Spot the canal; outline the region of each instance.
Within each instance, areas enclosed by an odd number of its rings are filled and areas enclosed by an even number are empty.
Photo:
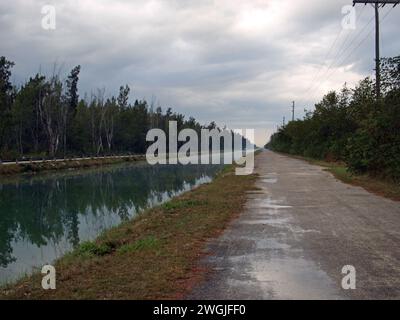
[[[33,268],[47,264],[71,250],[82,242],[96,238],[103,231],[130,219],[142,211],[167,201],[171,198],[204,183],[210,182],[223,165],[162,165],[150,166],[145,161],[90,169],[61,172],[55,172],[33,176],[18,177],[0,181],[0,285],[12,281],[24,274],[31,273]]]

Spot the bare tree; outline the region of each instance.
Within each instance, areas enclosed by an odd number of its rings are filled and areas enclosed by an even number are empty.
[[[103,139],[102,135],[105,115],[104,100],[104,95],[105,89],[98,89],[97,95],[92,94],[92,100],[90,104],[90,113],[91,129],[92,141],[93,149],[97,156],[103,149]]]
[[[63,106],[62,87],[62,83],[57,75],[53,75],[44,87],[42,97],[38,104],[40,117],[48,140],[48,150],[51,157],[55,156],[59,147],[60,137],[63,131],[64,121],[65,106]]]
[[[104,119],[104,129],[107,142],[108,151],[110,152],[112,148],[112,144],[114,136],[115,120],[116,117],[118,113],[118,109],[119,109],[115,98],[113,96],[112,98],[107,100],[106,104],[104,106],[104,113],[105,115],[103,119]]]

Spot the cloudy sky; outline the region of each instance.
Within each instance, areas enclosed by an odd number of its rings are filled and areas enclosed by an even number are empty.
[[[351,0],[105,0],[16,0],[10,1],[0,0],[0,54],[15,62],[13,81],[17,86],[38,71],[50,74],[55,62],[63,68],[65,75],[74,65],[81,64],[80,94],[104,87],[109,95],[117,93],[120,85],[127,84],[132,88],[132,98],[156,99],[158,104],[195,117],[203,124],[214,120],[219,124],[234,128],[258,128],[256,142],[262,144],[282,121],[282,117],[291,118],[291,101],[296,100],[296,117],[302,117],[304,108],[311,109],[313,105],[327,90],[340,88],[346,81],[351,86],[362,78],[373,74],[374,44],[373,7],[358,5],[355,29],[342,29],[342,7],[351,4]],[[400,55],[400,7],[385,6],[381,11],[381,46],[382,56]],[[43,5],[53,5],[56,9],[56,30],[42,29]]]

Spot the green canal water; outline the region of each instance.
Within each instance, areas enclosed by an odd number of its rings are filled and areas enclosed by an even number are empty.
[[[84,241],[93,239],[105,230],[131,218],[144,209],[156,206],[200,184],[209,182],[223,166],[217,165],[161,165],[151,166],[144,162],[76,171],[46,174],[28,177],[21,177],[6,181],[0,182],[0,285],[12,281],[24,274],[32,272],[33,268],[50,263]]]

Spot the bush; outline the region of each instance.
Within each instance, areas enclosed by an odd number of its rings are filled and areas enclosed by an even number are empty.
[[[113,250],[112,246],[107,243],[97,244],[93,242],[89,241],[82,243],[77,250],[78,255],[89,255],[103,256],[112,252]]]

